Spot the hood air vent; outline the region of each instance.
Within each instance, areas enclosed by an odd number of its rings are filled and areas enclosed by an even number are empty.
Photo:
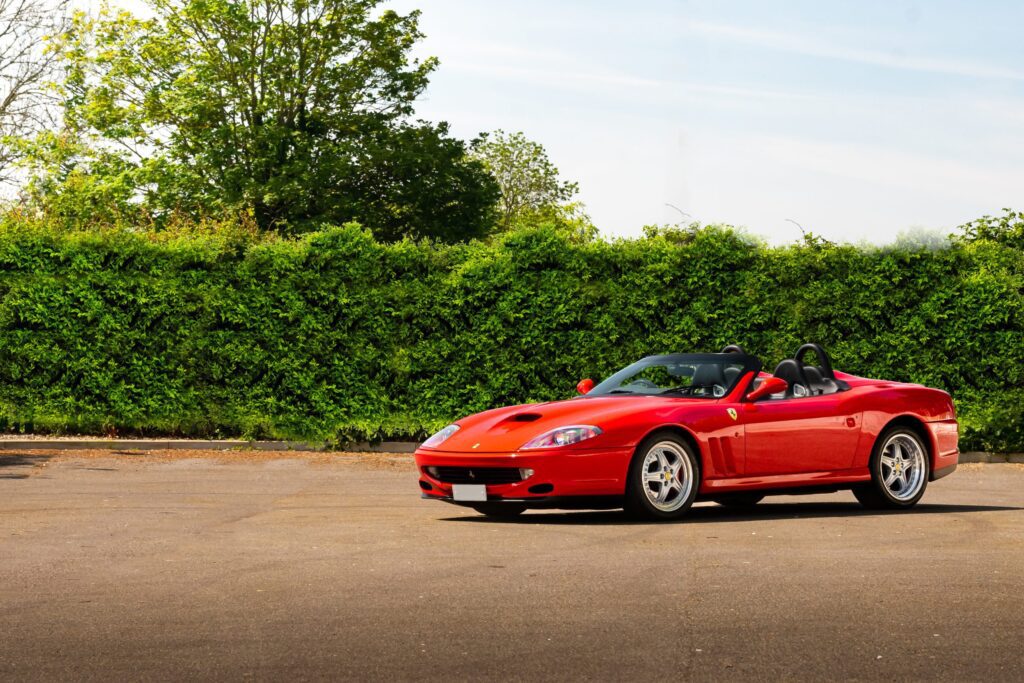
[[[533,422],[539,420],[542,416],[537,413],[518,413],[520,414],[513,415],[510,419],[510,421],[515,422]]]

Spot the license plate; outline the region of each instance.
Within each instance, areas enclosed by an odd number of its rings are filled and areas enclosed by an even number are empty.
[[[455,501],[480,502],[487,502],[486,485],[453,484],[453,497]]]

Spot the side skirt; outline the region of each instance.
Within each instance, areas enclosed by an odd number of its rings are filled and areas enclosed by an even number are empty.
[[[728,493],[737,493],[756,492],[771,496],[777,492],[785,494],[805,489],[815,492],[835,491],[852,488],[856,484],[871,481],[871,476],[867,467],[843,470],[794,474],[774,475],[707,480],[702,484],[698,499],[713,499],[717,496]]]
[[[781,488],[759,489],[744,489],[741,493],[748,493],[769,496],[783,496],[812,495],[832,493],[851,489],[855,484],[845,485],[822,485]],[[702,502],[710,501],[720,498],[724,498],[739,493],[735,491],[727,492],[717,492],[698,495],[695,501]]]

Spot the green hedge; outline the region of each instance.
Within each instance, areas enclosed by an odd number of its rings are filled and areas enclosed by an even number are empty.
[[[600,377],[646,354],[715,348],[738,342],[772,365],[809,340],[829,347],[837,367],[856,374],[918,382],[948,390],[958,400],[966,447],[1024,451],[1024,260],[1021,250],[983,240],[942,250],[872,250],[814,242],[779,249],[760,246],[725,228],[658,231],[635,241],[576,243],[552,228],[519,231],[493,243],[443,247],[414,243],[378,244],[355,225],[332,229],[292,241],[213,233],[172,236],[118,231],[70,234],[9,224],[0,231],[0,428],[16,431],[309,438],[335,440],[417,438],[459,416],[499,405],[570,397],[579,377]]]

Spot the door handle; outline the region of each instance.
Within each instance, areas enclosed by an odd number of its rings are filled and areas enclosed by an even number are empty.
[[[856,419],[853,417],[847,417],[845,421],[846,421],[846,426],[852,428],[856,427]]]

